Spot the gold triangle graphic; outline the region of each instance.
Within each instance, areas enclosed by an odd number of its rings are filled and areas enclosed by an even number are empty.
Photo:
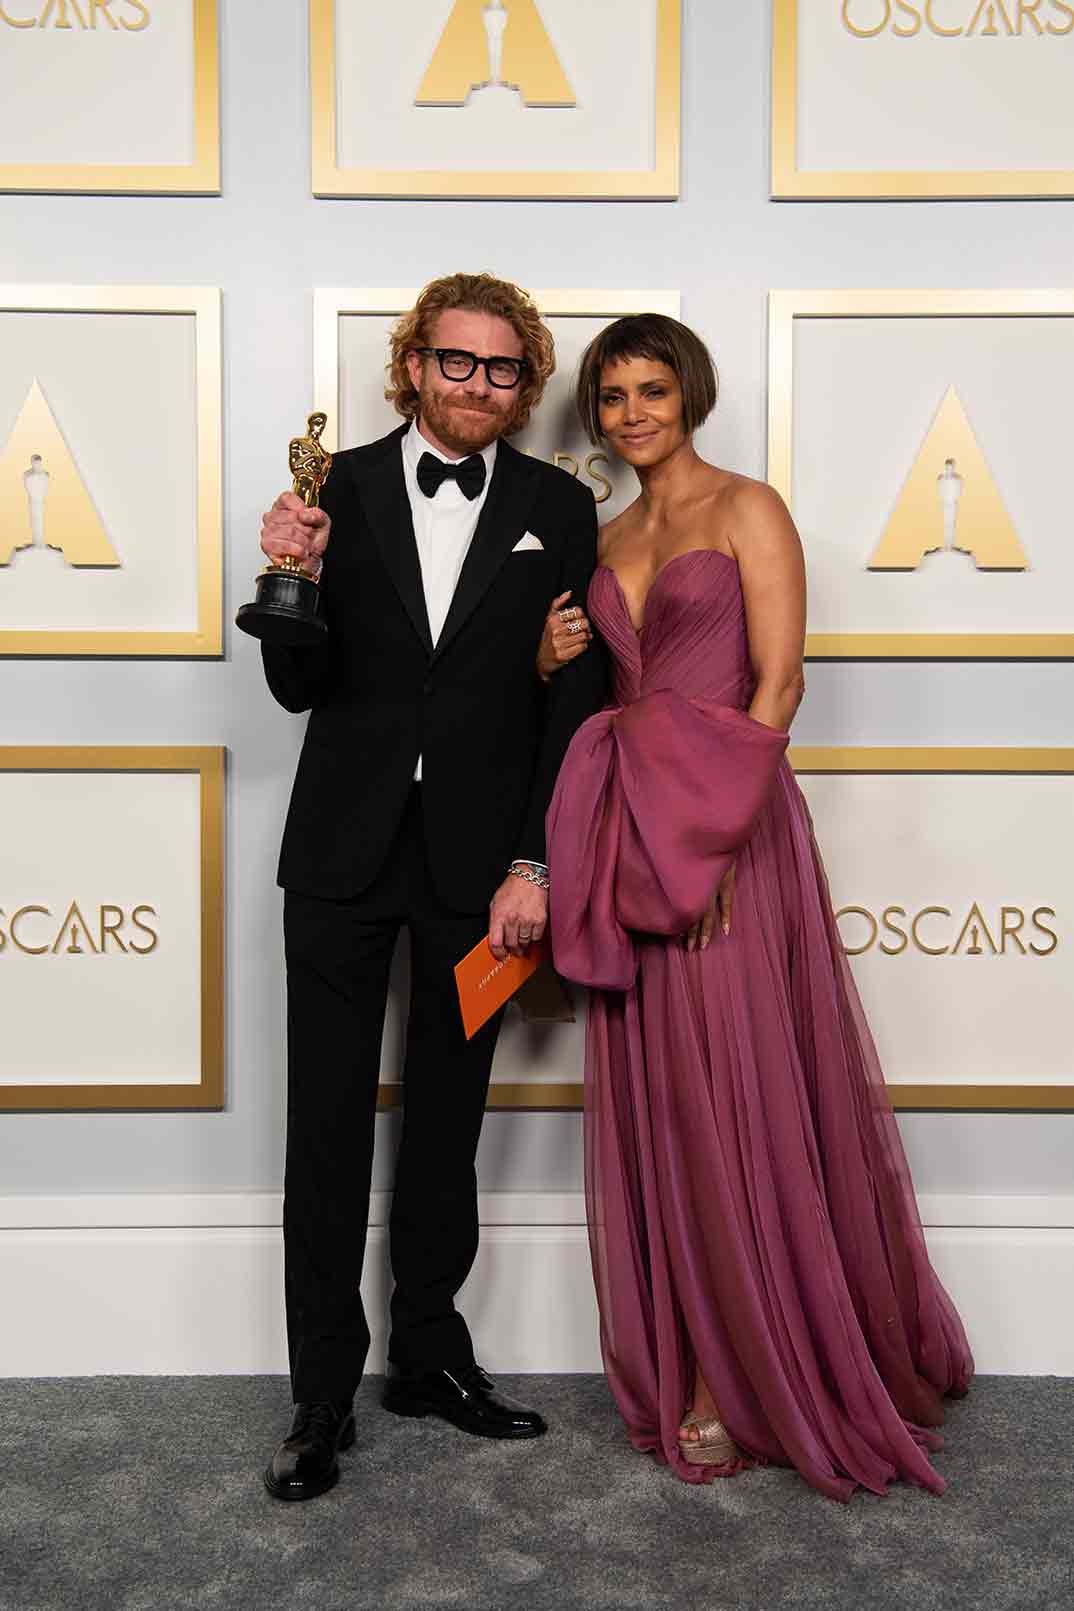
[[[456,0],[415,100],[418,106],[463,106],[472,92],[495,82],[518,90],[526,106],[574,107],[577,101],[534,0]],[[502,56],[497,73],[495,58],[497,36],[502,40]]]
[[[67,564],[80,567],[117,567],[120,563],[57,422],[35,378],[0,459],[0,566],[9,564],[16,550],[42,544],[61,552]]]
[[[927,554],[949,548],[971,556],[979,570],[1028,570],[1028,559],[954,386],[949,387],[920,452],[901,491],[893,513],[867,568],[876,571],[917,569]]]

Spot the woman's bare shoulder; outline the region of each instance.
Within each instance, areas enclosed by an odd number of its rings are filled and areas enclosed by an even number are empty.
[[[779,492],[767,482],[735,473],[725,489],[726,506],[733,539],[797,537],[794,525],[785,503]]]

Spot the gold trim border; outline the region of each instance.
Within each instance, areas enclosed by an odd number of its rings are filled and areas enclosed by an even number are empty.
[[[1068,199],[1074,196],[1074,171],[1062,169],[1029,170],[903,171],[801,170],[797,161],[799,0],[773,0],[771,167],[771,195],[773,200],[880,199],[926,200],[939,199]]]
[[[76,656],[219,658],[223,651],[222,424],[221,299],[220,289],[203,287],[15,285],[0,285],[0,316],[5,313],[125,313],[164,316],[194,316],[195,324],[197,483],[197,628],[192,632],[61,630],[0,630],[0,657],[21,656],[65,657]]]
[[[420,288],[390,288],[321,288],[314,291],[314,407],[329,409],[329,421],[322,438],[329,452],[337,452],[340,405],[339,321],[345,317],[401,316],[415,305]],[[681,293],[669,290],[575,289],[545,289],[529,291],[542,314],[548,317],[611,318],[642,312],[660,312],[674,318],[680,317]]]
[[[0,164],[0,193],[28,193],[220,195],[221,191],[219,34],[216,0],[192,0],[194,81],[192,110],[194,139],[194,160],[188,164]]]
[[[796,773],[1058,775],[1074,777],[1074,748],[984,747],[836,747],[792,746],[787,755]],[[892,1082],[886,1087],[896,1111],[1062,1112],[1074,1111],[1074,1085],[941,1085]],[[548,1084],[507,1082],[489,1087],[488,1111],[542,1112],[579,1110],[583,1105],[583,1085],[579,1082]],[[391,1082],[380,1086],[377,1109],[388,1112],[402,1104],[402,1086]]]
[[[988,317],[1074,317],[1074,290],[780,290],[769,292],[769,373],[768,478],[793,512],[794,323],[796,319]],[[808,659],[1000,659],[1022,660],[1074,658],[1074,631],[1061,633],[809,633],[805,650]]]
[[[335,0],[309,0],[312,190],[316,197],[432,199],[595,199],[676,200],[680,193],[681,70],[682,0],[657,0],[657,28],[654,168],[646,171],[523,171],[509,172],[340,168],[338,162]]]
[[[200,775],[201,963],[201,1078],[197,1084],[107,1085],[0,1085],[0,1111],[55,1111],[221,1110],[225,1102],[225,903],[224,864],[226,752],[223,747],[62,746],[58,747],[0,746],[0,772],[146,772],[196,774]]]

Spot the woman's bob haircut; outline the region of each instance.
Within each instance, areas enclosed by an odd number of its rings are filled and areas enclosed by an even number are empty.
[[[576,390],[576,404],[584,429],[594,445],[604,437],[600,424],[600,393],[604,367],[625,359],[645,358],[665,365],[674,372],[683,394],[684,424],[688,434],[697,430],[716,406],[719,383],[715,364],[704,342],[683,323],[662,314],[647,313],[622,317],[603,330],[587,347],[581,359]]]

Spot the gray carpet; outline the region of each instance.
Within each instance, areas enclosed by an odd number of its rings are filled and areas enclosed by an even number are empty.
[[[335,1491],[309,1504],[282,1506],[264,1493],[259,1472],[287,1423],[289,1393],[282,1378],[215,1378],[5,1382],[0,1389],[0,1609],[8,1611],[407,1611],[421,1607],[458,1607],[465,1611],[626,1611],[649,1607],[749,1611],[826,1607],[849,1611],[1074,1611],[1074,1380],[990,1378],[950,1412],[948,1448],[936,1461],[951,1485],[942,1500],[900,1486],[885,1500],[859,1494],[847,1507],[824,1500],[790,1472],[768,1468],[707,1487],[687,1487],[627,1446],[602,1379],[589,1377],[507,1378],[503,1384],[546,1412],[554,1431],[535,1443],[504,1445],[470,1439],[441,1423],[398,1420],[379,1408],[376,1379],[365,1383],[359,1401],[359,1439]]]

